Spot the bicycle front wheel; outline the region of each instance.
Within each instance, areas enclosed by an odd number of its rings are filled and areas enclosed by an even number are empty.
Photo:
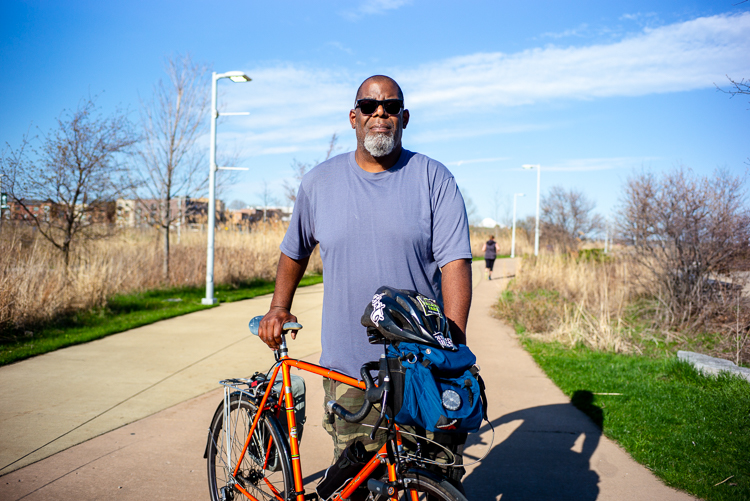
[[[209,487],[212,501],[226,501],[246,498],[241,493],[240,487],[260,500],[286,500],[288,492],[293,491],[292,471],[288,446],[277,419],[269,414],[262,415],[238,470],[237,475],[233,474],[257,411],[257,406],[240,393],[230,397],[229,420],[225,424],[225,415],[223,402],[216,411],[210,427],[207,449],[207,463]]]
[[[446,479],[425,475],[418,472],[407,472],[403,477],[405,489],[400,492],[398,499],[402,501],[467,501],[466,497]],[[373,493],[369,499],[374,499],[377,501],[385,501],[391,499],[386,496],[375,497]],[[387,481],[387,476],[381,480]]]

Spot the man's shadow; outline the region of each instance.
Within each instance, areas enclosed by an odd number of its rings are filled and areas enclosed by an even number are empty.
[[[492,422],[494,428],[519,420],[523,421],[503,443],[496,443],[490,452],[463,482],[468,499],[513,501],[520,500],[571,500],[582,501],[595,500],[599,492],[599,475],[589,468],[589,461],[599,442],[603,421],[603,412],[593,404],[593,394],[587,391],[577,391],[572,398],[573,404],[559,404],[529,408],[505,415]],[[482,441],[481,434],[490,429],[488,423],[478,433],[470,435],[466,446],[479,445],[474,451],[483,451],[487,444]],[[465,464],[476,460],[467,454],[464,459]],[[583,410],[590,418],[580,414]]]

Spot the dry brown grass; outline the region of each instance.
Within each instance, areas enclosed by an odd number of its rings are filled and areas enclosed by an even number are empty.
[[[205,283],[206,263],[206,232],[182,232],[180,240],[174,233],[171,248],[171,274],[169,282],[162,280],[161,239],[154,231],[126,231],[110,239],[89,242],[75,249],[70,267],[66,274],[61,254],[27,228],[15,229],[6,225],[0,238],[3,251],[0,255],[0,327],[18,329],[37,322],[48,320],[61,313],[103,305],[111,295],[161,287],[180,286],[199,286]],[[255,227],[253,232],[218,231],[216,235],[215,272],[215,283],[238,283],[258,278],[272,280],[275,276],[280,244],[286,228],[283,223],[271,223]],[[309,271],[321,273],[322,265],[317,252],[311,259]]]
[[[647,352],[653,349],[660,350],[667,346],[699,352],[731,360],[738,364],[750,361],[750,299],[745,296],[715,293],[706,314],[710,319],[699,330],[687,323],[674,325],[665,314],[664,302],[647,283],[648,269],[637,262],[627,259],[628,254],[621,248],[614,258],[591,260],[582,259],[584,254],[563,255],[543,254],[538,258],[527,257],[508,291],[502,297],[498,306],[500,316],[525,329],[526,334],[537,339],[560,342],[570,346],[581,344],[597,350],[620,352]]]
[[[629,269],[625,261],[612,259],[600,261],[577,260],[575,256],[548,254],[543,254],[536,258],[526,258],[511,287],[513,294],[504,296],[500,303],[501,315],[526,327],[531,335],[549,340],[556,340],[568,345],[584,344],[594,349],[621,352],[631,352],[635,346],[622,319],[626,306],[640,292],[631,285],[630,275],[633,271]],[[522,295],[523,306],[516,303],[516,295]]]
[[[511,229],[503,228],[490,229],[473,227],[470,233],[472,256],[484,256],[482,250],[482,246],[488,239],[490,235],[494,235],[497,243],[496,245],[498,255],[511,255],[511,250],[512,238]],[[517,227],[516,232],[516,239],[515,256],[522,256],[525,254],[533,255],[534,247],[534,237],[533,232],[529,237],[523,229]]]

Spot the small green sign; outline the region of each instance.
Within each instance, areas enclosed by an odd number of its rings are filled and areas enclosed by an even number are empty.
[[[0,193],[0,208],[3,209],[7,209],[9,208],[7,204],[7,193]]]
[[[419,294],[418,299],[422,305],[425,315],[436,315],[442,318],[442,314],[440,308],[437,303],[433,300],[424,296],[420,295]]]

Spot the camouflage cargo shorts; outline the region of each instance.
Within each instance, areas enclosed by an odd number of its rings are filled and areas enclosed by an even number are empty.
[[[369,436],[379,416],[379,413],[374,407],[361,423],[349,423],[335,415],[324,412],[323,427],[332,437],[334,444],[334,463],[348,446],[356,440],[360,440],[368,452],[377,451],[387,441],[387,430],[379,430],[373,441]],[[331,379],[323,378],[323,384],[325,397],[323,403],[324,409],[328,401],[334,400],[350,412],[355,412],[360,409],[364,401],[364,391]],[[367,423],[371,426],[363,426]]]
[[[349,423],[338,417],[324,411],[323,426],[332,438],[334,443],[334,463],[348,446],[356,440],[360,440],[368,452],[377,451],[387,441],[387,430],[379,430],[372,441],[369,436],[379,415],[379,411],[374,407],[361,423]],[[364,391],[334,380],[323,378],[324,398],[323,407],[329,401],[334,400],[351,412],[355,412],[360,409],[364,401]],[[430,440],[433,440],[449,448],[455,456],[457,464],[463,464],[463,449],[467,434],[436,434],[428,431],[421,434]],[[439,462],[447,462],[445,451],[423,441],[421,448],[429,458]],[[434,466],[440,473],[450,479],[458,482],[463,476],[465,471],[463,467],[442,468]],[[403,436],[406,448],[413,448],[415,439],[409,436]],[[415,433],[415,429],[408,427],[402,427],[405,432]],[[366,424],[371,426],[362,426]]]

